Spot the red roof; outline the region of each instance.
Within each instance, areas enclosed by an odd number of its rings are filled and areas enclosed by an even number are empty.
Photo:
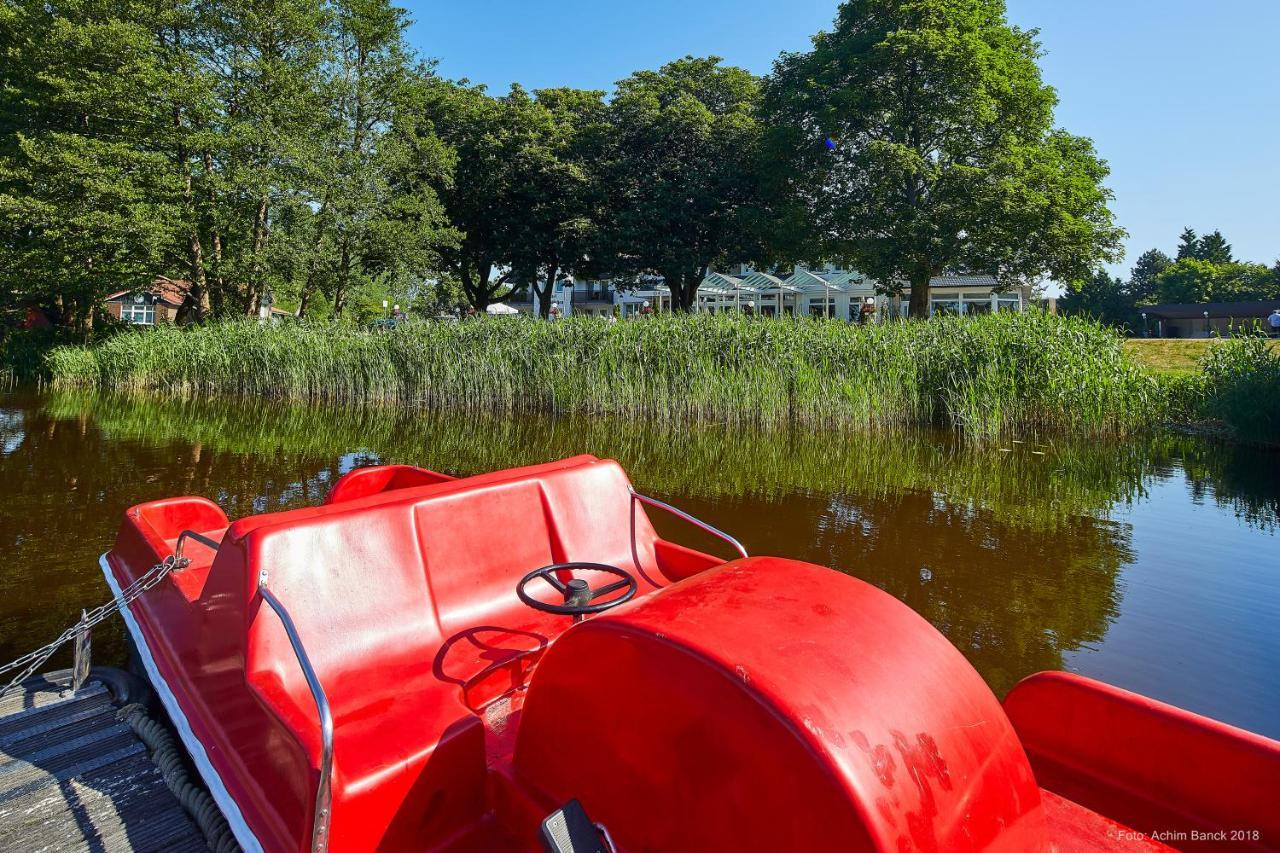
[[[180,306],[184,300],[190,287],[190,282],[185,280],[175,280],[162,276],[157,276],[145,291],[151,293],[161,302],[176,307]],[[108,302],[136,292],[143,292],[142,287],[109,294],[106,298]]]

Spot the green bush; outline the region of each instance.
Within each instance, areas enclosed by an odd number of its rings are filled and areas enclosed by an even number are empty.
[[[56,327],[0,330],[0,379],[6,383],[21,382],[32,382],[47,378],[45,370],[45,358],[54,347],[65,346],[74,341],[74,336],[67,330]]]
[[[822,320],[745,318],[725,315],[659,316],[615,324],[583,317],[548,323],[522,319],[481,319],[459,323],[415,322],[377,333],[333,322],[265,326],[239,320],[186,329],[160,326],[143,334],[121,334],[98,346],[58,349],[47,362],[58,385],[395,403],[470,410],[574,412],[679,421],[704,420],[728,425],[791,423],[879,428],[921,424],[947,425],[978,436],[1039,427],[1121,432],[1155,422],[1167,414],[1161,385],[1125,357],[1116,334],[1091,321],[1032,312],[860,326]]]
[[[1230,426],[1238,437],[1244,440],[1271,444],[1280,441],[1280,353],[1269,347],[1265,338],[1256,335],[1237,337],[1215,343],[1201,360],[1201,374],[1197,379],[1199,387],[1199,413],[1202,418],[1221,420]]]

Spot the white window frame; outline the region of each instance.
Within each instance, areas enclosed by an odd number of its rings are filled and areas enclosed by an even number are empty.
[[[812,317],[837,319],[837,300],[834,294],[829,297],[823,296],[811,296],[808,301],[808,315]]]
[[[1005,311],[1022,312],[1024,308],[1021,292],[1013,291],[1014,292],[996,293],[996,311]]]
[[[934,316],[937,312],[937,306],[943,304],[955,307],[947,312],[949,313],[959,315],[963,314],[963,308],[964,304],[961,298],[957,295],[931,296],[929,304],[929,312],[930,316]]]
[[[121,319],[130,324],[151,326],[155,325],[155,305],[146,303],[121,303]]]

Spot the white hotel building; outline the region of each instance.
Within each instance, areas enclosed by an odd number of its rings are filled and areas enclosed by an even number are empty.
[[[910,291],[896,297],[877,293],[875,281],[858,272],[829,265],[819,268],[798,267],[785,278],[740,265],[729,272],[710,271],[699,287],[694,310],[711,312],[747,310],[769,316],[784,314],[856,320],[863,304],[872,299],[879,320],[906,315]],[[573,314],[603,316],[616,311],[626,317],[639,312],[647,301],[657,311],[671,310],[671,293],[656,277],[650,286],[621,291],[608,281],[557,282],[551,299],[563,315]],[[1003,310],[1022,311],[1032,302],[1029,286],[1000,289],[994,277],[981,275],[937,276],[930,281],[929,313],[977,314]],[[535,312],[536,301],[512,301],[512,306],[523,312]]]

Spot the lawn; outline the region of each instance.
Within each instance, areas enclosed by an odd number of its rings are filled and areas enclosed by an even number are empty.
[[[1124,341],[1124,347],[1138,363],[1157,372],[1172,373],[1190,373],[1197,370],[1199,361],[1214,339],[1132,339]],[[1280,340],[1270,342],[1273,349],[1280,350]]]

